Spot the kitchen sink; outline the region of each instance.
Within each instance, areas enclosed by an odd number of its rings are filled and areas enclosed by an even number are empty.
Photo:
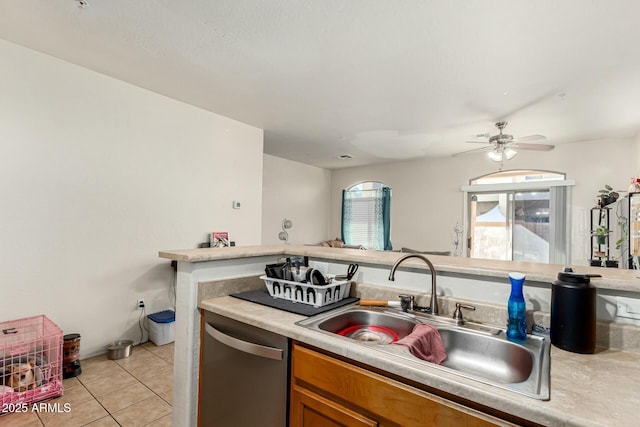
[[[329,317],[317,323],[317,328],[321,330],[340,335],[368,344],[388,344],[404,337],[410,334],[419,321],[388,311],[375,311],[355,308]]]
[[[523,346],[501,339],[472,332],[444,327],[438,329],[447,353],[447,358],[441,365],[455,370],[482,377],[493,382],[507,384],[525,382],[532,375],[534,357],[528,349]]]
[[[301,326],[352,341],[358,345],[363,345],[384,353],[389,357],[409,360],[413,363],[417,363],[541,400],[549,400],[550,343],[548,338],[529,335],[525,343],[519,344],[506,340],[504,329],[487,325],[472,323],[457,325],[450,319],[444,317],[418,313],[411,314],[384,307],[364,307],[357,305],[352,305],[296,322]],[[413,327],[420,323],[430,324],[438,329],[447,353],[447,358],[439,365],[416,358],[403,346],[392,345],[393,340],[400,339],[411,333]]]

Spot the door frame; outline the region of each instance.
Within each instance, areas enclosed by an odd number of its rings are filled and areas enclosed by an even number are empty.
[[[465,236],[466,245],[462,254],[463,257],[469,257],[471,233],[470,226],[470,198],[471,193],[489,193],[513,191],[532,191],[536,190],[543,191],[550,191],[554,187],[570,187],[575,185],[575,180],[544,180],[540,181],[536,181],[517,183],[481,184],[473,184],[462,186],[461,189],[463,193],[463,225]],[[567,253],[567,259],[571,259],[570,254]],[[570,250],[570,241],[567,250]]]

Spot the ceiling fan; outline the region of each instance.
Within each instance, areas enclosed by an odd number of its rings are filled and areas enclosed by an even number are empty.
[[[543,151],[549,151],[555,149],[554,145],[542,144],[531,144],[526,142],[547,139],[542,135],[531,135],[516,139],[511,135],[503,133],[503,129],[507,126],[508,122],[504,121],[500,121],[495,124],[499,131],[498,135],[482,134],[476,136],[479,138],[488,138],[488,141],[466,141],[469,143],[475,143],[490,144],[483,147],[473,149],[453,154],[454,157],[486,150],[490,150],[487,157],[496,162],[500,162],[511,159],[517,155],[516,149]]]

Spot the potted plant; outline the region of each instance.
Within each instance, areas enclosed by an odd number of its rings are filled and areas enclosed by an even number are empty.
[[[603,226],[599,226],[594,230],[592,231],[592,235],[595,235],[597,238],[597,242],[599,245],[604,244],[606,243],[606,239],[611,231],[607,227]]]
[[[603,190],[599,190],[598,198],[600,199],[600,206],[605,207],[615,202],[619,197],[619,193],[613,190],[611,186],[607,184]]]

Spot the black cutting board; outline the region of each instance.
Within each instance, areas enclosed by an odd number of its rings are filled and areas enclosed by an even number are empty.
[[[349,297],[337,302],[329,304],[325,306],[315,307],[311,305],[300,303],[294,303],[288,300],[277,298],[273,298],[265,288],[255,290],[232,294],[230,296],[263,305],[293,313],[308,316],[312,316],[359,301],[359,298],[353,297]]]

